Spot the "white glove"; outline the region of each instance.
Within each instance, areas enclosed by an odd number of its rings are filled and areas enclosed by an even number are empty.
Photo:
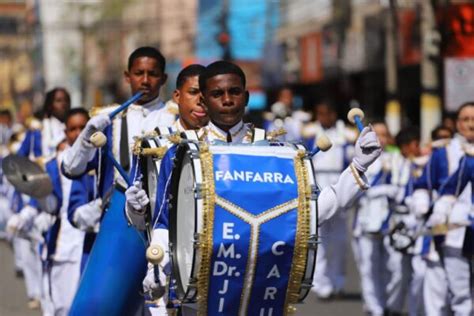
[[[142,284],[143,286],[144,293],[148,294],[153,301],[160,298],[165,294],[166,286],[166,276],[163,270],[160,266],[157,267],[158,273],[159,283],[156,282],[155,278],[155,267],[149,263],[147,272]]]
[[[92,201],[77,208],[74,213],[73,218],[73,223],[81,230],[89,232],[98,232],[100,218],[102,213],[102,199],[99,198]]]
[[[433,208],[433,212],[427,222],[427,227],[433,227],[446,224],[448,219],[448,215],[456,199],[452,196],[441,196],[435,203]]]
[[[379,141],[376,135],[371,126],[368,126],[363,129],[359,136],[355,145],[355,150],[354,157],[352,161],[353,164],[356,169],[361,172],[366,172],[368,167],[381,155],[382,149]]]
[[[27,205],[18,213],[11,216],[7,223],[7,230],[13,233],[17,233],[21,231],[25,232],[31,229],[35,217],[38,213],[37,209],[31,206]]]
[[[45,212],[41,212],[38,216],[35,217],[33,224],[33,229],[41,234],[48,231],[53,225],[55,221],[56,217],[50,214]]]
[[[46,197],[38,200],[41,210],[47,213],[52,214],[57,214],[58,212],[58,201],[57,197],[53,194],[50,194]]]
[[[141,187],[141,182],[137,181],[132,185],[128,188],[125,193],[126,199],[126,209],[125,207],[127,217],[132,225],[141,230],[143,230],[146,228],[145,223],[145,208],[149,203],[149,199],[145,191]]]
[[[423,189],[417,189],[412,194],[410,199],[406,200],[405,202],[409,209],[411,213],[415,214],[418,218],[420,218],[424,216],[428,211],[430,206],[430,198],[429,193],[427,190]]]
[[[448,217],[448,222],[451,224],[463,226],[470,226],[470,222],[469,217],[471,205],[470,201],[463,201],[456,199],[454,197],[450,200],[452,203],[449,209],[450,211]],[[446,199],[450,199],[446,195]],[[445,196],[441,197],[445,198]]]
[[[83,130],[84,140],[88,142],[90,138],[95,132],[99,131],[103,131],[111,122],[110,118],[108,114],[101,114],[96,116],[95,116],[90,119]]]

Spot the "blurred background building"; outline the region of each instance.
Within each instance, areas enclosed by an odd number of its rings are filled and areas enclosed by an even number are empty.
[[[170,78],[163,95],[169,96],[173,88],[176,75],[183,66],[195,62],[206,64],[217,59],[228,59],[240,64],[248,75],[251,95],[249,110],[255,115],[268,108],[275,99],[276,90],[283,86],[290,86],[299,97],[296,105],[309,110],[318,100],[331,98],[342,116],[350,106],[360,105],[370,118],[386,119],[392,132],[396,132],[405,124],[420,124],[424,137],[449,112],[454,112],[463,101],[474,99],[474,41],[474,4],[468,0],[205,0],[32,0],[16,1],[0,0],[0,106],[26,112],[31,105],[35,111],[40,107],[45,90],[60,85],[71,91],[74,106],[89,106],[123,101],[129,94],[122,75],[126,65],[126,59],[133,49],[142,45],[157,46],[167,58]]]

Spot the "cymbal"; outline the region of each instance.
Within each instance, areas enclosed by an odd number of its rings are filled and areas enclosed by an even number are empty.
[[[21,193],[37,198],[42,198],[52,193],[53,189],[51,180],[48,174],[37,164],[28,159],[28,158],[12,154],[3,159],[2,164],[3,171],[9,182]]]

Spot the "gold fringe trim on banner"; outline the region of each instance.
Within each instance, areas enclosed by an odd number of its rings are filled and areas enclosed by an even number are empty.
[[[198,293],[197,297],[198,309],[198,315],[203,316],[207,316],[207,306],[210,274],[211,270],[211,261],[213,248],[213,233],[214,211],[216,198],[215,195],[215,190],[213,170],[213,157],[209,149],[208,145],[202,143],[200,157],[201,157],[203,182],[202,192],[203,196],[203,229],[199,239],[201,255],[201,260],[198,275]]]
[[[307,177],[308,175],[308,171],[304,162],[304,151],[298,151],[298,153],[294,159],[294,163],[298,186],[298,207],[297,228],[295,242],[295,246],[290,274],[284,307],[286,315],[294,313],[296,309],[292,304],[298,303],[299,293],[306,266],[307,258],[308,243],[310,231],[310,203],[311,191]]]

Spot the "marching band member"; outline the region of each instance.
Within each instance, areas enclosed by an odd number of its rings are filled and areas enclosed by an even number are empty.
[[[320,153],[312,158],[315,166],[319,166],[315,169],[315,177],[318,184],[322,187],[326,187],[336,183],[339,176],[345,168],[349,165],[352,152],[353,141],[356,137],[355,133],[347,129],[343,121],[337,119],[337,113],[333,105],[328,101],[324,101],[315,105],[314,110],[316,122],[306,125],[303,133],[305,138],[309,138],[308,148],[313,148],[317,138],[324,134],[330,139],[333,145],[329,151]],[[314,279],[315,286],[312,289],[320,299],[327,299],[342,292],[345,281],[345,261],[346,257],[344,249],[346,249],[348,240],[347,227],[347,213],[343,210],[338,212],[320,227],[321,243],[318,248],[317,263],[318,268],[315,272]]]
[[[271,112],[264,112],[264,128],[268,131],[276,130],[282,127],[287,133],[278,138],[283,141],[295,142],[301,140],[301,133],[304,124],[310,120],[311,116],[309,113],[301,110],[295,110],[294,94],[290,87],[283,87],[278,92],[277,100],[271,107]]]
[[[79,282],[82,251],[82,245],[84,241],[84,233],[72,226],[67,219],[67,211],[72,181],[60,173],[60,164],[65,148],[61,148],[56,156],[45,163],[45,168],[53,184],[53,195],[55,203],[48,202],[46,208],[40,202],[38,206],[41,213],[35,218],[35,228],[40,232],[45,234],[45,244],[42,250],[42,257],[44,264],[42,305],[43,315],[67,315]],[[70,110],[66,115],[65,122],[66,146],[71,146],[87,123],[88,113],[83,109],[79,108]]]
[[[242,119],[249,95],[245,87],[245,76],[243,72],[237,65],[223,61],[219,61],[208,65],[199,78],[200,88],[210,120],[209,126],[203,128],[205,134],[204,141],[209,142],[247,143],[251,142],[252,127],[243,123]],[[380,154],[380,146],[375,134],[370,127],[366,127],[362,132],[356,145],[354,158],[350,166],[342,174],[337,183],[322,190],[318,199],[319,217],[321,222],[326,220],[335,214],[338,209],[347,205],[363,190],[367,189],[368,186],[363,175],[369,166]],[[160,205],[157,217],[152,243],[157,243],[167,250],[168,238],[168,211],[166,203],[168,188],[163,188],[164,195],[158,195],[156,205]],[[160,284],[156,284],[153,277],[146,281],[153,283],[155,293],[163,295],[164,291],[158,289],[165,286],[165,277],[163,272],[169,264],[169,257],[167,253],[160,265]],[[163,167],[172,163],[171,157],[165,155],[162,164],[162,170],[159,177],[166,176]],[[167,185],[166,181],[160,181],[159,186]]]
[[[55,155],[58,145],[63,141],[65,136],[64,131],[64,122],[66,114],[70,108],[70,96],[66,89],[62,88],[54,88],[46,93],[43,111],[44,116],[41,121],[33,119],[29,122],[29,128],[26,132],[23,142],[17,152],[18,155],[29,157],[38,157],[49,158]]]
[[[208,117],[202,103],[201,94],[199,88],[199,77],[205,68],[205,66],[194,64],[184,68],[177,76],[176,88],[173,94],[173,100],[178,105],[179,117],[172,128],[179,133],[188,130],[197,130],[208,124]],[[145,230],[145,208],[149,201],[140,181],[135,181],[133,186],[129,187],[126,192],[126,212],[128,219],[132,225],[141,230]],[[143,283],[145,293],[153,293],[155,288],[154,277],[153,266],[149,263],[147,275]],[[150,306],[150,312],[154,315],[166,315],[167,313],[164,303],[159,301],[157,306]],[[168,172],[163,172],[164,168],[160,172],[158,183],[168,180],[160,174],[168,174],[171,172],[171,166],[167,164]],[[169,148],[169,155],[174,157],[176,147]]]
[[[388,226],[390,215],[389,203],[385,190],[390,178],[390,163],[392,155],[384,150],[381,155],[367,170],[366,175],[371,186],[363,196],[359,199],[354,219],[353,230],[354,237],[353,244],[354,256],[358,257],[358,266],[361,282],[362,295],[365,309],[372,316],[383,315],[386,305],[386,298],[384,294],[386,285],[386,276],[384,272],[388,256],[388,251],[385,237],[388,231]],[[372,126],[383,148],[387,145],[390,136],[387,126],[382,122],[374,122]]]
[[[65,138],[63,121],[66,113],[70,107],[70,97],[68,92],[63,88],[56,88],[46,93],[43,109],[43,118],[41,122],[35,119],[31,120],[25,133],[20,137],[21,141],[16,154],[27,157],[40,162],[52,157],[56,154],[57,147]],[[39,303],[41,284],[41,263],[37,248],[38,241],[33,238],[22,242],[24,249],[20,251],[23,255],[23,266],[27,288],[33,297],[29,295],[30,299],[29,305],[34,308],[39,307]],[[29,204],[29,197],[23,196],[17,193],[17,198],[24,199],[17,205],[26,205],[9,219],[7,226],[13,231],[20,231],[31,226],[38,214],[38,209]]]
[[[97,179],[97,197],[102,199],[101,204],[108,207],[108,212],[104,213],[103,219],[110,218],[108,229],[124,237],[128,247],[109,247],[110,233],[100,234],[104,226],[103,221],[82,276],[80,285],[71,308],[71,315],[99,312],[112,314],[121,309],[120,313],[130,313],[144,304],[139,294],[142,276],[146,271],[145,258],[135,256],[143,244],[141,236],[127,227],[125,218],[124,179],[115,171],[112,159],[107,156],[112,154],[128,174],[132,159],[131,149],[135,141],[133,137],[140,137],[157,126],[172,126],[175,116],[159,97],[160,89],[167,79],[165,71],[166,60],[160,52],[152,47],[140,47],[129,56],[127,69],[124,73],[125,79],[130,86],[132,94],[142,93],[142,97],[129,107],[121,116],[111,120],[108,114],[114,107],[99,110],[100,114],[91,118],[73,146],[65,151],[62,166],[62,170],[65,175],[72,178],[81,176],[94,169]],[[110,291],[96,287],[97,282],[107,288],[107,282],[99,282],[97,278],[106,277],[99,271],[101,265],[106,265],[106,254],[112,254],[128,261],[114,266],[116,273],[127,273],[131,276],[123,281],[122,286],[111,288]],[[90,140],[91,135],[102,130],[107,137],[105,146],[98,150]],[[112,299],[118,295],[128,296],[126,301],[120,300],[121,305]],[[113,224],[116,219],[121,225]],[[94,288],[95,292],[90,290],[90,286]]]
[[[464,248],[468,249],[472,243],[470,232],[466,225],[469,221],[469,211],[472,204],[471,197],[471,186],[467,185],[450,207],[440,201],[436,203],[426,225],[433,228],[436,232],[438,227],[442,227],[448,223],[453,227],[444,232],[444,238],[435,238],[441,259],[441,263],[446,273],[447,288],[451,294],[449,298],[450,307],[455,315],[470,315],[472,311],[472,302],[470,286],[470,263],[471,251],[462,252]],[[471,101],[464,104],[459,108],[456,123],[458,132],[452,140],[446,145],[433,151],[430,161],[416,185],[416,190],[413,195],[412,207],[418,216],[426,216],[429,210],[430,200],[430,189],[440,192],[445,184],[459,167],[465,153],[462,147],[474,143],[474,105]]]

